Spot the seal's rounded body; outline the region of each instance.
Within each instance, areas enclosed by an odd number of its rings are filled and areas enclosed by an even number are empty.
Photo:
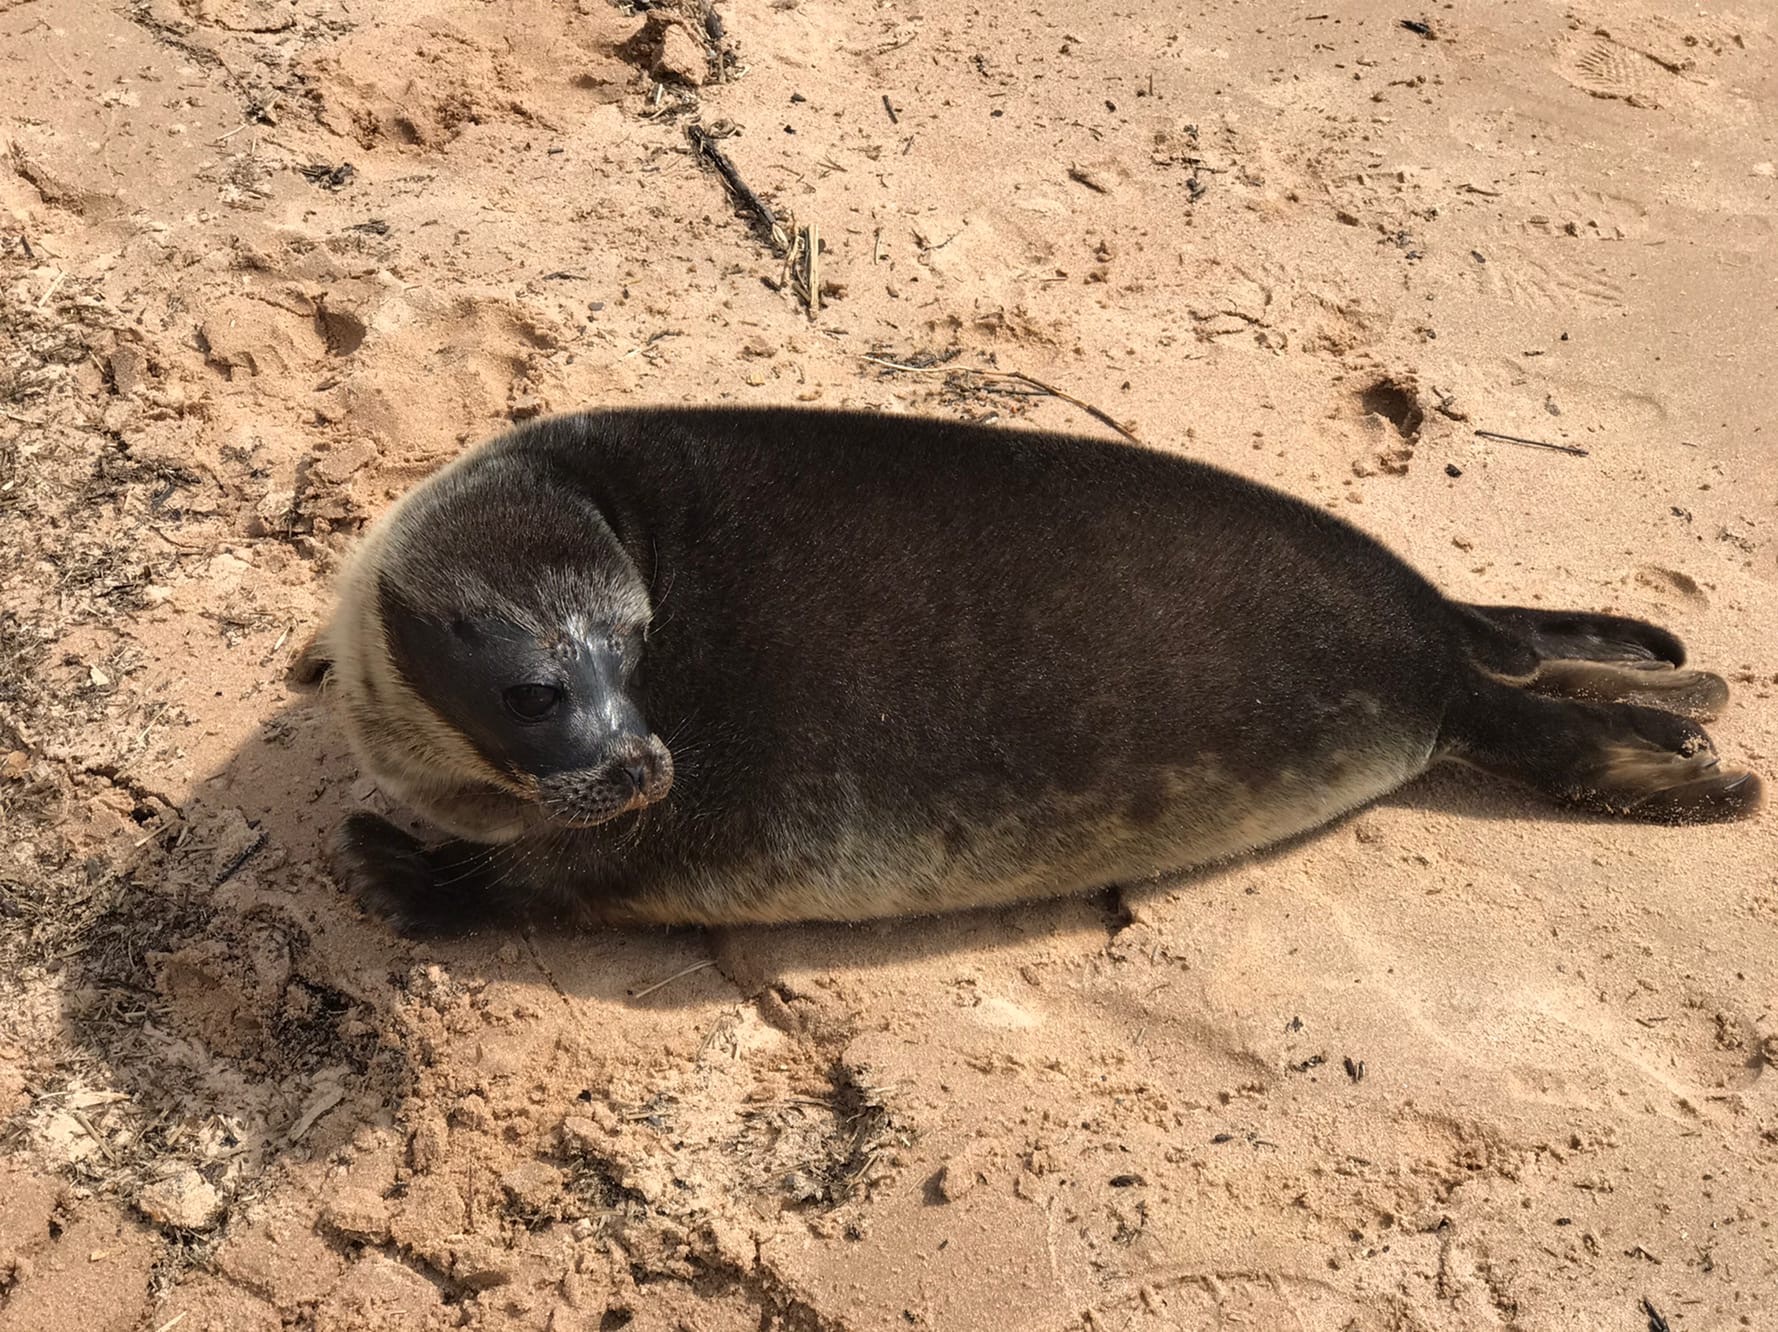
[[[336,863],[354,887],[416,928],[455,928],[518,906],[573,906],[594,919],[703,923],[883,917],[1069,893],[1203,864],[1289,838],[1382,795],[1448,757],[1517,778],[1572,806],[1678,821],[1733,817],[1758,805],[1759,779],[1719,768],[1702,730],[1674,713],[1707,714],[1725,695],[1720,678],[1680,668],[1684,650],[1665,630],[1621,618],[1453,603],[1385,548],[1327,512],[1205,464],[1123,443],[922,419],[808,410],[637,409],[547,419],[482,446],[414,490],[374,527],[346,576],[339,612],[317,641],[360,755],[390,791],[457,837],[430,848],[368,814],[347,820]],[[523,707],[583,708],[541,760]],[[505,666],[513,642],[571,667]],[[589,782],[603,792],[596,817],[579,803]]]

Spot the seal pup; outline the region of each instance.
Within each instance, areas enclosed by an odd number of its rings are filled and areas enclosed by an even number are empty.
[[[1372,538],[1324,510],[1212,466],[1145,447],[1053,433],[823,409],[602,410],[532,422],[473,450],[409,492],[373,525],[343,573],[336,610],[298,666],[305,679],[325,679],[363,766],[385,792],[449,834],[430,846],[368,811],[344,820],[332,856],[342,883],[409,933],[454,932],[536,913],[593,921],[720,924],[882,918],[1086,891],[1233,857],[1317,827],[1450,760],[1515,780],[1573,809],[1676,823],[1736,819],[1760,806],[1760,778],[1722,765],[1701,726],[1728,696],[1721,677],[1686,668],[1683,645],[1662,627],[1611,615],[1455,603]]]

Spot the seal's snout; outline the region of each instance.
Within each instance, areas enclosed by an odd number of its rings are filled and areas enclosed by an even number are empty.
[[[656,803],[670,791],[673,779],[673,763],[671,753],[656,736],[626,736],[612,761],[618,776],[629,785],[635,797],[643,804]]]
[[[656,736],[625,736],[600,763],[558,773],[540,779],[538,790],[540,802],[550,814],[571,826],[591,827],[664,800],[672,788],[674,773],[672,754]]]

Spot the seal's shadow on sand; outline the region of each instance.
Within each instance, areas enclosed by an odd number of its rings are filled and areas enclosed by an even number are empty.
[[[1285,856],[1302,844],[1329,836],[1363,812],[1229,864],[1072,898],[857,925],[799,925],[727,929],[601,928],[572,931],[535,926],[417,942],[403,940],[336,888],[326,868],[326,845],[335,827],[368,793],[320,700],[298,696],[276,713],[184,802],[182,824],[145,844],[143,861],[125,872],[112,905],[94,924],[62,1013],[65,1037],[104,1067],[109,1080],[158,1131],[137,1136],[126,1165],[150,1178],[184,1151],[176,1125],[217,1115],[246,1126],[261,1150],[240,1168],[250,1179],[293,1150],[308,1156],[340,1148],[366,1123],[396,1124],[418,1074],[400,1040],[402,996],[435,965],[464,986],[492,981],[555,991],[595,1024],[599,1009],[698,1011],[758,1000],[784,975],[881,970],[953,953],[1007,952],[1057,944],[1090,948],[1118,934],[1147,894],[1194,890]],[[1380,804],[1488,820],[1588,821],[1479,775],[1453,769],[1430,774]],[[143,1034],[150,1025],[169,1038],[177,1059]]]
[[[1396,807],[1459,818],[1552,823],[1604,823],[1605,819],[1567,811],[1507,783],[1454,765],[1436,769],[1393,794],[1281,843],[1223,863],[1067,898],[855,924],[808,924],[707,929],[702,927],[586,927],[533,923],[443,938],[405,940],[338,889],[326,868],[327,846],[337,824],[361,803],[350,794],[359,783],[344,742],[330,723],[320,698],[300,695],[236,754],[218,781],[288,861],[277,873],[301,881],[301,901],[355,957],[381,956],[392,973],[417,958],[441,962],[468,976],[498,966],[500,954],[525,939],[549,944],[556,960],[583,952],[587,959],[553,971],[551,979],[571,996],[598,1001],[671,1005],[686,987],[666,986],[640,1001],[630,997],[637,985],[612,973],[608,951],[619,949],[651,980],[710,953],[711,936],[772,942],[772,950],[815,966],[894,965],[963,949],[1016,948],[1036,935],[1114,933],[1127,923],[1127,908],[1151,894],[1191,888],[1252,867],[1262,867],[1347,827],[1371,809]],[[423,836],[426,830],[371,794],[375,807]],[[845,941],[865,939],[869,948],[845,947]],[[317,774],[325,789],[316,795]]]

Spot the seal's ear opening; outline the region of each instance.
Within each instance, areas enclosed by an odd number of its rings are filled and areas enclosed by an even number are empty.
[[[324,641],[324,631],[317,630],[296,656],[285,677],[287,686],[302,692],[315,692],[323,685],[334,664],[332,655]]]

